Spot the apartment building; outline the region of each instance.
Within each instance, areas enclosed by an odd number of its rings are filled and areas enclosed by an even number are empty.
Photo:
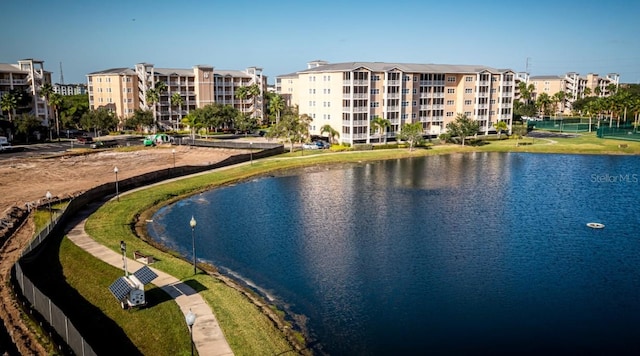
[[[46,101],[40,94],[42,85],[46,83],[51,83],[51,72],[44,70],[44,61],[33,59],[22,59],[16,64],[10,64],[0,63],[0,97],[10,92],[26,92],[31,98],[30,104],[24,107],[16,108],[12,114],[19,112],[28,112],[42,119],[43,121],[43,126],[49,126],[50,113]],[[2,112],[3,115],[8,116],[8,113]]]
[[[66,84],[54,83],[53,88],[55,93],[65,96],[74,95],[81,95],[87,93],[87,88],[86,84]]]
[[[251,67],[244,71],[216,70],[211,66],[197,65],[190,69],[168,68],[157,68],[151,63],[138,63],[132,68],[116,68],[87,74],[90,108],[95,109],[103,107],[112,110],[122,120],[126,120],[137,108],[152,110],[158,123],[166,128],[176,127],[182,118],[192,110],[214,103],[219,103],[232,105],[241,112],[249,113],[262,120],[263,94],[266,89],[266,77],[262,75],[262,68]],[[241,102],[234,94],[239,87],[252,85],[258,84],[261,94],[255,98],[247,98]],[[159,102],[153,103],[148,101],[147,93],[151,89],[155,88],[160,81],[166,84],[166,90],[159,93]],[[177,105],[170,100],[177,93],[181,96],[183,103]]]
[[[593,96],[606,97],[612,94],[611,90],[611,84],[617,88],[619,86],[620,76],[616,73],[610,73],[603,77],[593,73],[589,73],[585,76],[580,76],[580,74],[575,72],[567,72],[564,76],[554,75],[528,76],[528,73],[518,73],[515,80],[518,82],[522,81],[528,84],[533,84],[535,89],[531,99],[535,100],[539,94],[544,93],[552,97],[557,93],[562,91],[566,93],[565,100],[558,104],[557,110],[564,114],[572,114],[573,102],[586,96]],[[517,92],[516,98],[520,97]]]
[[[481,131],[487,133],[493,130],[493,124],[499,121],[505,121],[511,129],[515,80],[515,73],[510,70],[496,69],[484,66],[369,62],[330,63],[318,60],[308,63],[307,69],[276,77],[276,91],[284,98],[288,105],[297,105],[301,114],[312,116],[310,134],[319,136],[321,127],[327,124],[340,132],[340,141],[348,143],[368,143],[380,140],[371,124],[373,118],[380,117],[390,120],[391,125],[385,134],[387,139],[393,139],[405,123],[421,122],[425,135],[436,136],[446,131],[446,125],[455,119],[459,113],[479,122]]]

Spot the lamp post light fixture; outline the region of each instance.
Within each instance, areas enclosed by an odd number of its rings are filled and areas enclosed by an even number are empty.
[[[196,265],[196,258],[195,239],[195,232],[194,234],[195,228],[197,223],[193,215],[190,221],[190,225],[192,233],[192,247],[193,261],[194,275],[197,274]]]
[[[252,142],[249,142],[250,148],[250,157],[251,165],[253,165],[252,150]]]
[[[50,218],[50,226],[52,223],[52,212],[51,205],[52,193],[49,191],[47,191],[45,195],[46,199],[47,199],[48,207]],[[52,226],[48,227],[51,228],[51,227]]]
[[[115,179],[115,186],[117,201],[119,201],[119,197],[118,180],[118,173],[119,171],[117,167],[114,167]]]
[[[177,167],[176,166],[176,162],[175,157],[176,152],[175,147],[173,150],[172,148],[173,160],[173,168]]]
[[[189,312],[185,315],[185,319],[190,331],[191,354],[193,356],[194,354],[193,330],[193,326],[195,322],[196,316],[189,308]]]
[[[126,244],[125,242],[121,240],[120,243],[120,248],[122,253],[123,265],[125,276],[128,276],[127,264],[126,253]]]

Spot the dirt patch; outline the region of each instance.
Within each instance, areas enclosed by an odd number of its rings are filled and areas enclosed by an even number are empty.
[[[60,155],[49,158],[13,158],[0,160],[0,218],[7,216],[16,207],[26,210],[28,206],[38,205],[44,201],[46,193],[62,199],[76,195],[98,185],[115,181],[114,167],[118,167],[118,176],[119,180],[162,169],[172,168],[173,166],[208,165],[225,159],[231,156],[249,152],[241,150],[202,148],[183,146],[173,146],[175,155],[171,149],[157,147],[128,152],[108,151],[97,152],[85,155]],[[21,317],[21,311],[9,285],[10,272],[21,252],[34,235],[34,226],[32,222],[23,220],[19,223],[22,227],[10,238],[0,242],[0,317],[7,331],[12,337],[20,353],[26,355],[43,355],[48,354],[39,343],[37,336],[31,332]]]

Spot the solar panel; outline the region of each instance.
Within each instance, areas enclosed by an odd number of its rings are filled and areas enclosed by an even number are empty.
[[[159,276],[154,272],[147,266],[143,266],[142,268],[137,271],[133,274],[142,284],[146,284],[149,283],[157,277]]]
[[[109,289],[116,299],[120,301],[124,300],[133,288],[130,285],[125,277],[121,277],[115,281],[109,288]]]

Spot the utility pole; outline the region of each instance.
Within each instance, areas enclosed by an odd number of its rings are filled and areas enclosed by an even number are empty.
[[[63,85],[64,83],[64,79],[62,66],[62,62],[60,62],[60,84]]]

